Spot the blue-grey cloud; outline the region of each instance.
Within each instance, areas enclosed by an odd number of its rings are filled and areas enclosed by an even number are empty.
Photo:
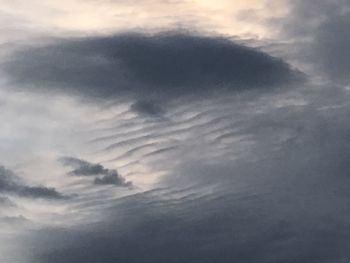
[[[15,205],[8,197],[4,196],[0,196],[0,206],[9,206],[7,207],[15,206]]]
[[[0,193],[5,193],[19,196],[29,198],[39,198],[51,200],[67,199],[68,197],[57,191],[55,188],[51,188],[43,186],[29,186],[21,180],[11,171],[0,165]]]
[[[287,107],[252,115],[239,123],[240,129],[238,133],[251,134],[256,140],[256,145],[250,155],[235,162],[225,160],[225,157],[199,162],[184,159],[160,184],[163,188],[126,197],[115,201],[104,212],[105,218],[96,224],[74,229],[70,231],[55,229],[45,230],[35,239],[37,243],[33,262],[46,262],[51,258],[53,263],[98,262],[168,262],[238,262],[251,263],[258,262],[343,263],[349,258],[350,230],[347,220],[350,214],[347,204],[349,196],[350,181],[348,175],[350,168],[348,160],[350,155],[350,147],[348,143],[349,126],[346,120],[349,110],[349,106],[327,110],[319,110],[317,105],[302,107]],[[288,129],[293,136],[288,136],[286,140],[277,140],[281,129]]]
[[[350,2],[346,0],[337,0],[331,1],[323,0],[293,1],[290,4],[292,8],[291,14],[286,18],[280,24],[284,25],[283,32],[287,33],[288,38],[301,42],[298,47],[298,43],[294,43],[294,49],[298,50],[300,59],[305,63],[310,63],[314,65],[316,69],[320,70],[323,76],[328,77],[333,83],[346,84],[350,81],[349,73],[350,67],[350,54],[348,50],[350,43],[350,34],[348,29],[350,25]]]
[[[61,163],[65,166],[71,167],[74,169],[69,172],[70,175],[75,176],[90,176],[95,177],[94,184],[99,185],[113,185],[127,187],[131,187],[132,183],[128,181],[123,177],[114,169],[108,169],[100,164],[96,164],[85,161],[77,158],[69,157],[63,157],[59,159]]]
[[[267,90],[278,87],[287,86],[303,79],[302,74],[292,68],[282,60],[271,56],[257,49],[247,47],[224,38],[214,37],[207,37],[185,33],[163,33],[152,35],[131,33],[105,37],[95,37],[57,40],[55,44],[51,44],[43,47],[25,48],[13,54],[10,60],[3,64],[2,68],[17,85],[38,88],[44,90],[64,91],[95,99],[99,98],[106,99],[116,98],[122,96],[130,96],[137,99],[156,99],[164,101],[183,96],[192,96],[197,97],[204,94],[214,95],[222,91]]]
[[[141,116],[160,117],[165,113],[165,110],[162,104],[157,101],[147,100],[140,100],[134,103],[130,106],[130,110],[135,112],[141,115]]]
[[[339,199],[335,202],[332,192],[336,189],[332,187],[325,191],[321,185],[301,180],[296,183],[291,180],[281,183],[285,176],[275,184],[257,179],[256,189],[252,184],[250,191],[236,192],[234,183],[225,181],[227,187],[220,187],[210,194],[193,194],[200,189],[154,191],[125,198],[108,211],[110,218],[97,225],[90,225],[90,229],[76,229],[72,231],[48,230],[39,239],[35,256],[35,262],[46,262],[50,259],[55,263],[67,263],[84,262],[93,263],[102,262],[110,263],[118,261],[159,263],[165,261],[174,263],[181,262],[233,262],[299,262],[303,263],[316,262],[341,262],[350,255],[347,249],[349,242],[349,229],[341,219],[341,215],[334,214],[338,209],[345,208],[345,205],[339,207]],[[218,176],[238,178],[230,170],[221,170],[226,172]],[[264,166],[256,166],[263,174],[268,172]],[[311,195],[309,186],[314,188]],[[69,243],[61,242],[66,239]]]

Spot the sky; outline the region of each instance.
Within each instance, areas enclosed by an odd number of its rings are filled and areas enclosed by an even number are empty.
[[[236,262],[243,263],[344,263],[349,261],[350,231],[349,217],[350,183],[350,127],[348,123],[350,91],[350,4],[348,0],[62,0],[0,0],[0,122],[0,262],[8,263],[159,263],[163,262],[176,263]]]

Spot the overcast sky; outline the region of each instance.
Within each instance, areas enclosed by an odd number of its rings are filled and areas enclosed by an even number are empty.
[[[350,143],[350,103],[350,2],[346,0],[50,0],[0,0],[0,123],[0,262],[9,263],[210,263],[214,262],[227,263],[347,263],[350,258]]]

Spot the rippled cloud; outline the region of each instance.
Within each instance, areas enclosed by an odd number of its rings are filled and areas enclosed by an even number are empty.
[[[31,9],[22,1],[6,1],[0,5],[0,20],[9,24],[8,28],[1,29],[2,56],[0,89],[1,101],[0,155],[5,166],[0,168],[0,262],[31,263],[188,262],[255,262],[343,263],[348,261],[350,241],[348,198],[350,185],[349,106],[349,58],[346,47],[348,43],[349,5],[346,0],[324,1],[259,1],[255,0],[239,1],[160,1],[156,0],[130,1],[51,1],[44,4],[36,0],[31,0]]]

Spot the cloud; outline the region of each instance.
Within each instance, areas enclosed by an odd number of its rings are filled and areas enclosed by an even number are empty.
[[[276,87],[287,86],[302,79],[302,74],[292,68],[282,60],[271,56],[257,49],[247,47],[224,38],[216,37],[207,37],[185,33],[170,32],[151,35],[136,33],[122,34],[113,36],[66,39],[57,40],[54,44],[39,47],[25,48],[12,55],[11,59],[3,64],[2,68],[16,85],[38,88],[44,90],[64,91],[69,93],[96,99],[108,99],[128,96],[138,100],[157,99],[161,101],[165,101],[184,96],[190,96],[197,97],[204,94],[215,94],[221,91],[268,90]]]
[[[277,171],[258,165],[249,171],[260,170],[262,178],[255,174],[252,178],[250,173],[244,174],[247,181],[236,175],[239,171],[233,166],[221,170],[215,177],[227,178],[219,183],[219,187],[210,187],[207,191],[195,187],[159,189],[127,197],[118,201],[105,212],[105,219],[101,222],[84,227],[65,230],[50,229],[35,238],[35,246],[33,262],[43,262],[66,263],[83,262],[94,263],[101,262],[110,263],[118,261],[139,262],[191,262],[198,263],[215,261],[226,263],[234,261],[247,263],[254,262],[299,262],[303,263],[314,262],[341,262],[342,258],[348,257],[349,233],[344,214],[337,213],[338,209],[347,207],[339,204],[348,198],[335,198],[332,193],[337,189],[333,186],[324,190],[322,184],[302,179],[295,181],[298,177],[289,178],[281,174],[272,176],[278,181],[268,180],[267,173]],[[247,183],[249,179],[256,180],[247,185],[241,182]],[[232,180],[228,181],[229,176]]]
[[[15,206],[15,205],[9,198],[4,196],[0,196],[0,206],[4,206],[8,207]]]
[[[70,175],[81,176],[91,176],[108,173],[108,169],[105,169],[102,165],[98,164],[93,164],[83,160],[77,158],[69,157],[63,157],[61,158],[60,159],[61,163],[65,165],[66,166],[70,166],[76,168],[68,173],[72,174]]]
[[[48,229],[47,225],[35,233],[28,231],[26,247],[33,259],[25,256],[24,262],[84,263],[105,262],[153,263],[258,262],[342,263],[349,259],[350,233],[348,218],[350,156],[347,91],[334,95],[337,91],[329,87],[324,94],[321,87],[314,95],[311,87],[301,96],[306,102],[302,104],[298,95],[296,104],[270,95],[252,100],[249,92],[246,97],[226,95],[232,91],[268,91],[294,83],[299,74],[282,61],[251,48],[247,48],[224,39],[177,34],[142,35],[133,34],[94,38],[67,39],[45,47],[22,50],[13,57],[17,60],[7,63],[5,69],[18,84],[45,91],[52,90],[101,100],[130,97],[136,102],[128,109],[144,116],[162,116],[168,100],[181,97],[200,98],[206,95],[222,96],[185,105],[189,100],[177,100],[173,112],[167,111],[172,118],[169,122],[146,123],[123,109],[99,114],[103,122],[98,122],[90,112],[71,112],[94,126],[82,126],[85,134],[113,139],[98,142],[98,148],[111,145],[108,157],[117,154],[118,171],[77,158],[67,157],[61,159],[70,176],[86,178],[95,184],[125,186],[132,185],[120,175],[138,174],[139,170],[147,176],[158,171],[170,173],[156,187],[163,187],[116,200],[107,193],[108,187],[81,188],[82,197],[62,209],[48,207],[54,223],[61,221],[53,214],[63,212],[62,229]],[[333,69],[327,68],[328,58],[320,47],[344,52],[340,49],[324,44],[321,32],[334,33],[325,29],[326,19],[317,22],[316,31],[310,31],[309,24],[304,28],[313,37],[306,53],[301,53],[323,70],[330,79],[346,80],[346,63],[334,59]],[[33,187],[17,182],[11,174],[11,180],[0,177],[0,193],[10,193],[22,196],[47,195],[51,188]],[[78,142],[69,147],[71,139],[62,143],[54,139],[60,150],[79,146]],[[54,130],[72,130],[66,126],[55,122]],[[130,165],[125,170],[120,166],[134,161],[140,163],[140,168]],[[145,162],[146,157],[153,154],[154,162]],[[5,249],[5,262],[12,261]],[[311,6],[304,4],[302,10],[312,10]],[[170,156],[166,149],[177,149]],[[324,5],[311,0],[317,8]],[[76,189],[81,186],[72,185],[67,189]],[[27,218],[43,218],[34,214]],[[86,149],[77,147],[74,152]],[[16,254],[21,254],[21,250],[16,248]]]
[[[350,34],[348,29],[350,26],[350,2],[346,0],[337,0],[333,1],[321,0],[296,1],[292,0],[290,4],[292,8],[289,16],[282,20],[283,31],[289,39],[295,40],[294,49],[298,49],[300,59],[305,63],[310,63],[326,77],[334,83],[343,84],[348,84],[350,80],[348,72],[350,71],[350,53],[347,48],[350,44]]]
[[[87,262],[91,263],[125,261],[136,263],[141,262],[192,262],[196,263],[216,261],[226,263],[234,261],[243,262],[299,262],[303,263],[316,262],[340,262],[349,256],[349,229],[346,221],[347,215],[339,213],[339,209],[346,209],[346,205],[341,205],[348,197],[334,197],[335,184],[328,188],[322,186],[323,182],[312,181],[297,177],[289,178],[279,174],[282,178],[276,182],[269,180],[265,182],[269,167],[254,166],[255,169],[262,169],[261,180],[256,177],[255,183],[246,185],[246,190],[241,186],[242,180],[231,172],[238,172],[232,165],[228,171],[214,176],[233,177],[239,184],[223,180],[228,186],[212,188],[207,192],[195,188],[155,190],[118,200],[116,205],[108,208],[107,218],[98,224],[89,225],[89,229],[83,227],[65,230],[51,229],[36,238],[33,262],[47,262],[49,258],[53,263]],[[247,177],[251,179],[249,172]]]
[[[135,112],[141,115],[145,116],[156,117],[160,117],[165,113],[165,109],[164,108],[159,102],[150,100],[141,100],[134,103],[130,106],[130,110]]]
[[[234,117],[240,119],[238,124],[239,130],[230,129],[231,133],[245,134],[255,139],[254,148],[244,149],[247,155],[235,161],[231,161],[232,154],[219,153],[211,143],[198,150],[191,147],[190,155],[178,155],[169,162],[180,162],[153,190],[111,201],[110,206],[98,215],[105,215],[98,223],[85,226],[63,229],[46,229],[36,237],[30,236],[31,245],[35,239],[33,262],[73,263],[78,262],[94,263],[99,262],[166,262],[241,262],[248,263],[261,262],[340,263],[349,258],[350,232],[347,220],[349,213],[348,205],[350,181],[348,175],[350,170],[349,159],[350,154],[348,113],[350,109],[348,102],[344,107],[319,110],[327,104],[338,106],[334,99],[319,93],[306,97],[314,102],[309,105],[290,105],[283,107],[272,107],[275,101],[269,96],[267,108],[257,106],[241,119],[237,111]],[[202,162],[195,162],[195,158],[202,159],[206,151],[215,152],[215,158],[204,158]],[[226,108],[221,101],[214,105],[216,109],[222,107],[231,115],[232,106]],[[247,112],[252,106],[235,105],[240,111]],[[343,91],[338,94],[344,102],[348,101],[349,95]],[[226,144],[230,149],[238,146],[235,142]],[[329,88],[329,92],[334,93],[334,89]],[[233,103],[229,100],[227,106]],[[198,137],[202,135],[194,133]]]
[[[94,184],[99,185],[113,185],[118,186],[129,187],[133,184],[131,182],[127,181],[121,176],[119,174],[115,169],[108,169],[104,167],[100,164],[94,164],[77,158],[69,157],[63,157],[59,159],[64,166],[68,166],[73,168],[73,170],[69,172],[70,175],[75,176],[90,176],[95,177]]]
[[[0,165],[0,193],[6,193],[22,197],[31,198],[39,198],[51,200],[67,199],[68,197],[60,193],[53,188],[49,188],[44,186],[28,186],[23,182],[11,171]]]
[[[0,217],[0,224],[4,224],[4,227],[8,226],[9,224],[11,225],[15,225],[17,227],[21,225],[29,224],[30,222],[31,221],[22,216],[18,216],[12,217],[6,216],[4,217]]]

